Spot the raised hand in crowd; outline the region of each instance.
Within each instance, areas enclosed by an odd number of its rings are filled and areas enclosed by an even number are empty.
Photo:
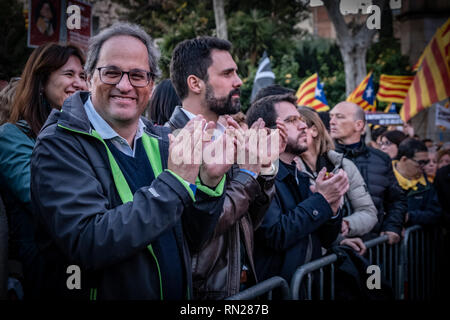
[[[196,122],[200,122],[200,128],[204,127],[207,121],[201,116],[197,116],[188,122],[186,126],[175,136],[173,134],[169,134],[169,138],[170,144],[169,148],[168,169],[172,171],[190,183],[194,184],[199,173],[200,163],[201,165],[201,158],[199,158],[200,161],[195,161],[201,154],[202,141],[203,137],[203,130],[196,130]],[[187,151],[190,154],[183,154]],[[188,144],[188,148],[184,147]]]
[[[317,177],[315,186],[310,187],[312,192],[317,192],[321,194],[327,201],[330,205],[334,214],[336,214],[338,210],[341,203],[342,196],[346,193],[349,187],[348,178],[346,173],[341,168],[337,174],[330,173],[326,178],[326,168],[322,168]]]
[[[234,127],[230,125],[227,126],[225,132],[218,138],[212,141],[212,133],[216,127],[216,123],[210,121],[204,131],[202,148],[203,156],[202,164],[200,167],[200,179],[206,186],[213,187],[217,186],[225,174],[232,166],[234,162],[236,151],[236,147],[235,138],[230,129]],[[219,154],[215,154],[217,150]]]

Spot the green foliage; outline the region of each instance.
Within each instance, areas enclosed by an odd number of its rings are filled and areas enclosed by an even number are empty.
[[[3,74],[2,77],[9,78],[20,75],[29,55],[33,50],[27,47],[27,31],[25,27],[25,20],[22,11],[22,4],[15,0],[7,0],[5,1],[0,1],[0,69]]]
[[[301,83],[308,77],[317,72],[322,83],[324,83],[324,92],[330,107],[345,99],[345,79],[344,68],[340,53],[339,48],[335,42],[327,39],[315,38],[311,38],[298,42],[296,47],[295,60],[300,63],[300,67],[298,75],[300,80],[296,86],[299,87]]]
[[[334,41],[307,36],[304,31],[294,27],[306,17],[307,10],[300,0],[271,0],[267,1],[253,0],[226,0],[225,7],[227,22],[228,36],[233,45],[232,54],[237,65],[243,84],[241,88],[241,104],[244,111],[249,107],[253,83],[259,61],[264,51],[268,52],[272,69],[276,76],[275,83],[297,90],[300,84],[308,77],[317,72],[324,85],[324,91],[330,107],[345,99],[345,78],[344,67],[338,45]],[[142,25],[157,40],[161,50],[160,65],[164,78],[168,78],[171,54],[176,44],[184,40],[202,35],[215,35],[215,24],[212,0],[199,1],[187,0],[135,0],[131,3],[127,0],[115,0],[130,9],[126,19]],[[391,38],[384,38],[370,47],[367,56],[367,68],[374,71],[374,83],[377,90],[380,73],[404,75],[410,74],[407,57],[401,56],[399,42]]]

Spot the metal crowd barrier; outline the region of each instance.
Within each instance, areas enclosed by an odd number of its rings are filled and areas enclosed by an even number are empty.
[[[229,297],[224,300],[249,300],[266,295],[266,300],[272,300],[272,293],[274,289],[281,289],[281,300],[290,300],[290,292],[289,287],[287,282],[284,278],[277,276],[270,278],[265,280],[235,295]]]
[[[335,300],[335,266],[334,264],[338,258],[336,254],[329,254],[329,255],[315,260],[299,267],[294,274],[291,280],[291,292],[293,300],[298,300],[302,299],[311,300],[313,299],[312,291],[313,281],[313,272],[319,271],[319,282],[318,286],[319,294],[318,298],[323,301],[325,294],[324,282],[325,274],[325,268],[329,268],[330,275],[329,278],[329,300]],[[365,245],[367,249],[366,254],[368,257],[370,264],[377,264],[379,265],[382,260],[386,262],[386,244],[388,239],[387,234],[365,242]],[[306,289],[302,291],[302,285],[305,277],[307,278]],[[380,266],[381,271],[386,270],[386,267]],[[392,271],[392,266],[389,267]],[[380,245],[381,247],[381,254],[380,251]]]
[[[378,237],[365,242],[367,250],[364,256],[368,260],[370,265],[379,265],[382,276],[393,289],[395,298],[399,300],[429,300],[439,297],[445,289],[441,285],[443,274],[446,270],[442,270],[442,260],[448,249],[448,243],[442,240],[444,236],[440,227],[426,228],[416,225],[406,229],[402,241],[394,245],[388,245],[388,235]],[[235,295],[227,298],[227,300],[242,300],[253,299],[265,295],[268,300],[272,300],[272,290],[281,288],[282,299],[305,300],[319,299],[334,300],[336,295],[335,288],[335,264],[338,259],[337,254],[330,254],[298,267],[292,278],[290,285],[282,278],[277,276],[266,280]]]
[[[371,265],[378,265],[384,278],[391,286],[394,291],[395,298],[402,300],[430,299],[434,296],[438,296],[439,278],[441,273],[438,269],[440,264],[438,251],[443,248],[439,248],[439,240],[440,231],[436,228],[425,229],[420,226],[413,226],[405,230],[404,237],[401,242],[394,245],[388,245],[388,237],[384,235],[365,242],[367,249],[365,256]],[[324,271],[327,267],[330,271],[327,283],[329,291],[327,298],[331,300],[335,300],[335,263],[337,259],[337,254],[331,254],[301,266],[297,269],[291,280],[291,293],[294,300],[313,300],[312,288],[314,279],[317,279],[316,287],[319,293],[313,298],[324,299],[325,284],[324,279]],[[318,277],[312,274],[319,272]]]
[[[409,227],[405,232],[401,248],[401,259],[399,269],[399,276],[397,298],[404,300],[428,300],[439,296],[440,283],[442,272],[447,270],[440,270],[442,254],[446,254],[446,250],[442,248],[443,242],[439,228],[423,228],[420,226]]]

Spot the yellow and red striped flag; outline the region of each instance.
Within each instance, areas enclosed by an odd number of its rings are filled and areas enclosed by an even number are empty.
[[[355,90],[347,97],[346,101],[355,103],[361,107],[365,111],[375,111],[376,108],[375,103],[375,98],[373,82],[373,75],[371,71],[363,80]]]
[[[299,87],[296,94],[297,98],[297,105],[305,106],[310,107],[318,111],[327,111],[330,109],[323,90],[323,85],[320,81],[319,77],[317,73],[315,73],[304,81],[302,83]]]
[[[450,60],[449,54],[450,44],[450,18],[441,28],[440,27],[437,31],[423,53],[423,59],[418,71],[409,90],[400,113],[402,120],[406,122],[421,111],[435,103],[450,97],[450,68],[449,64]]]
[[[412,71],[417,72],[419,68],[422,63],[424,57],[424,53],[422,53],[417,62],[415,62],[417,63],[413,65],[412,70]]]
[[[389,102],[393,102],[403,104],[407,94],[409,88],[415,76],[396,76],[381,74],[379,82],[379,87],[378,92],[376,98],[380,101]]]

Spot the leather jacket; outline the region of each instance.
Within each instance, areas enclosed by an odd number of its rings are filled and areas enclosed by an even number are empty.
[[[213,235],[207,243],[201,250],[194,252],[191,249],[194,294],[194,298],[202,300],[223,299],[239,292],[241,276],[241,240],[245,251],[244,260],[249,269],[247,286],[254,285],[257,281],[253,257],[254,237],[253,233],[260,225],[275,193],[274,181],[276,176],[260,176],[256,179],[249,174],[240,170],[236,163],[226,174],[225,199],[224,205]],[[176,107],[170,119],[165,125],[173,130],[180,129],[190,120],[180,107]]]

